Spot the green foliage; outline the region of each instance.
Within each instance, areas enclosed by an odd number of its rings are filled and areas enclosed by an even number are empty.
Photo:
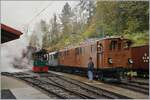
[[[132,40],[133,42],[133,46],[140,46],[144,44],[149,44],[149,36],[148,31],[146,32],[142,32],[130,34],[126,34],[125,37]]]
[[[50,20],[50,25],[47,25],[45,22],[41,21],[42,30],[44,35],[43,36],[43,46],[44,48],[48,48],[50,51],[57,50],[61,49],[65,47],[77,45],[81,42],[88,38],[90,38],[97,37],[102,38],[108,35],[111,36],[115,35],[116,36],[123,36],[129,39],[133,40],[135,46],[140,45],[147,44],[149,39],[148,33],[149,27],[149,2],[147,1],[103,1],[97,0],[97,2],[95,3],[90,1],[88,4],[86,0],[80,0],[80,2],[75,8],[71,8],[69,4],[67,2],[64,6],[60,15],[59,19],[58,19],[56,15]],[[57,20],[60,20],[60,22],[58,21]]]
[[[149,17],[148,10],[149,8],[148,3],[149,5],[148,1],[117,1],[119,2],[113,1],[97,1],[96,13],[95,14],[93,17],[92,21],[87,29],[83,34],[87,37],[90,38],[94,36],[95,37],[99,37],[101,38],[107,35],[111,36],[113,35],[117,35],[128,36],[126,37],[134,41],[135,45],[139,45],[147,43],[148,39],[148,36],[144,33],[147,33],[144,31],[148,31],[148,25]]]

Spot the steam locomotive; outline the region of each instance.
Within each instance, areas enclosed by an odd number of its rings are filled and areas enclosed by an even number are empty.
[[[45,57],[46,56],[42,56],[46,54],[47,54],[46,50],[42,49],[44,50],[41,50],[32,54],[32,56],[34,60],[32,70],[34,72],[48,72],[48,68],[47,61]]]

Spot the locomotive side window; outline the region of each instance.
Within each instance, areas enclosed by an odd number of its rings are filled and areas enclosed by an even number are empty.
[[[49,60],[52,60],[50,58],[50,54],[49,56]]]
[[[111,41],[110,46],[110,50],[115,50],[117,46],[117,41]]]
[[[82,47],[82,55],[84,52],[84,47]]]
[[[61,56],[61,52],[59,52],[59,56]]]
[[[66,51],[64,51],[64,56],[66,56]]]
[[[67,56],[67,51],[65,51],[65,56]]]
[[[65,52],[64,50],[64,56],[68,55],[67,54],[66,50]]]
[[[95,46],[93,45],[91,45],[91,53],[95,52]]]
[[[49,59],[49,58],[48,54],[46,54],[47,58],[47,62]]]
[[[79,54],[82,54],[82,48],[80,46],[79,50]]]
[[[76,48],[75,50],[75,54],[78,55],[79,55],[79,48]]]
[[[76,56],[77,55],[82,54],[82,50],[83,52],[82,47],[78,48],[76,48],[75,51]]]
[[[69,55],[69,51],[67,51],[67,55]]]
[[[95,52],[94,51],[94,47],[95,46],[91,45],[91,53]]]
[[[52,60],[52,55],[50,55],[50,60]]]
[[[63,56],[65,56],[65,50],[63,53]]]
[[[58,54],[56,54],[58,53],[54,54],[54,59],[57,59],[58,58]]]
[[[131,46],[131,42],[130,41],[126,41],[125,43],[124,41],[124,47],[122,48],[127,49]]]
[[[118,50],[121,50],[121,43],[118,43]]]
[[[98,44],[98,52],[102,52],[103,51],[103,47],[102,44]]]

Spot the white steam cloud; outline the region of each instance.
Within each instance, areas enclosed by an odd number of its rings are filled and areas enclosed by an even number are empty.
[[[15,40],[1,44],[1,72],[15,72],[27,70],[31,69],[32,67],[31,53],[28,53],[28,55],[25,55],[23,58],[23,52],[27,52],[28,41],[25,34],[23,34],[20,38],[20,39]]]

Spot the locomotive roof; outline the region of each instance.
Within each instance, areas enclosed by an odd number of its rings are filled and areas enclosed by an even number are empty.
[[[32,53],[35,54],[46,54],[47,52],[48,51],[44,49],[40,49],[42,50]]]
[[[109,36],[111,37],[108,36],[103,38],[102,38],[98,40],[97,41],[109,39],[119,39],[130,40],[128,39],[127,39],[121,36]]]
[[[145,46],[149,47],[149,44],[145,44],[145,45],[133,46],[131,47],[134,48],[145,47],[147,47]]]
[[[110,36],[112,37],[107,37],[103,38],[99,39],[101,38],[89,39],[89,41],[85,42],[82,43],[82,44],[75,46],[74,46],[70,48],[66,48],[59,50],[59,52],[68,50],[80,47],[84,46],[91,45],[99,41],[105,40],[108,39],[119,39],[123,40],[121,39],[126,40],[132,41],[130,40],[120,36]]]
[[[57,53],[57,51],[53,51],[55,52],[51,52],[48,54],[52,55]]]

